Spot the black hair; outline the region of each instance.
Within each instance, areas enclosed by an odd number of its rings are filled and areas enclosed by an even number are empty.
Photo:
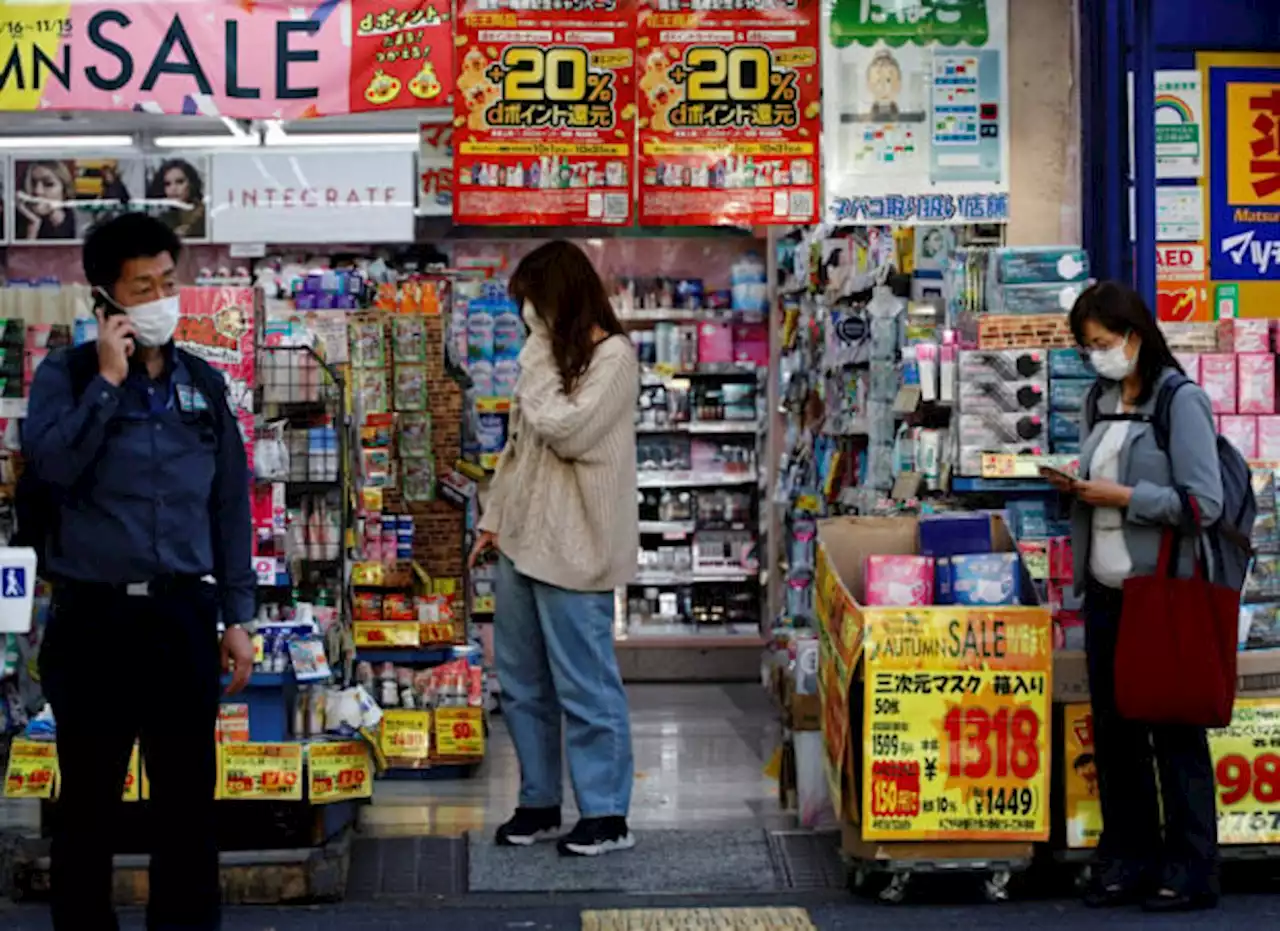
[[[163,162],[152,176],[146,195],[148,200],[159,201],[167,200],[165,193],[165,178],[170,171],[177,169],[183,173],[190,189],[190,202],[186,207],[191,209],[204,203],[204,181],[198,171],[188,160],[174,157]],[[171,209],[182,209],[170,204]]]
[[[168,226],[158,219],[143,213],[129,212],[115,217],[93,228],[86,237],[82,253],[85,276],[90,285],[110,292],[119,279],[125,263],[134,259],[155,257],[167,252],[177,263],[182,251],[181,240]]]
[[[1154,315],[1137,292],[1124,284],[1114,281],[1102,281],[1091,286],[1080,294],[1070,312],[1069,323],[1074,339],[1079,346],[1084,347],[1084,323],[1092,321],[1112,333],[1124,336],[1132,334],[1140,340],[1136,369],[1142,388],[1135,402],[1141,405],[1149,400],[1164,369],[1171,368],[1183,374],[1182,367],[1170,349]]]

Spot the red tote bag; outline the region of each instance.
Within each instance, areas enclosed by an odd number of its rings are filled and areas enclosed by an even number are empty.
[[[1230,724],[1236,690],[1236,669],[1240,591],[1210,581],[1204,556],[1204,540],[1197,535],[1198,556],[1191,578],[1176,578],[1176,551],[1182,535],[1166,527],[1155,574],[1125,580],[1115,664],[1116,700],[1119,713],[1127,719],[1154,724],[1177,724],[1219,728]]]

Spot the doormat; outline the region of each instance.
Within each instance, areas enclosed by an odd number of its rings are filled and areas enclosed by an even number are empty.
[[[658,830],[636,833],[636,848],[597,857],[561,858],[552,842],[528,848],[497,847],[489,836],[472,836],[469,848],[469,892],[557,892],[708,893],[737,891],[770,892],[785,888],[772,865],[766,831],[759,829],[731,830]]]
[[[641,927],[647,931],[732,931],[736,929],[755,931],[813,931],[814,926],[805,910],[800,908],[692,908],[688,909],[647,909],[583,911],[581,925],[582,931],[628,931]]]

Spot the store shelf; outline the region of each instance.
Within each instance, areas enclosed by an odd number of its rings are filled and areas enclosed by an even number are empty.
[[[636,425],[636,432],[651,434],[678,433],[687,433],[701,435],[713,434],[720,435],[737,435],[758,434],[763,427],[763,421],[695,421],[658,425]]]
[[[697,528],[694,521],[643,521],[639,521],[639,533],[644,534],[689,534],[695,532]]]
[[[1025,479],[991,479],[976,477],[953,476],[951,480],[951,489],[953,493],[1045,493],[1056,492],[1052,485],[1044,481]]]
[[[618,649],[680,649],[684,648],[705,649],[761,649],[766,641],[757,633],[746,633],[738,634],[718,632],[700,632],[689,624],[687,632],[639,633],[630,633],[616,639],[615,644]]]
[[[701,322],[761,323],[767,319],[763,312],[750,312],[723,310],[665,308],[656,309],[635,309],[623,311],[618,314],[619,320],[624,323]]]
[[[672,378],[691,378],[700,377],[715,378],[753,376],[762,370],[762,367],[752,363],[700,363],[692,367],[680,367],[659,363],[645,363],[643,367],[643,378],[647,380],[652,379],[660,382]]]
[[[655,472],[651,473],[639,473],[637,487],[641,489],[650,488],[688,488],[722,486],[735,486],[758,483],[758,474],[754,472],[723,474],[680,472]]]
[[[632,586],[649,586],[682,585],[706,583],[729,583],[753,581],[759,579],[759,574],[742,570],[737,571],[671,573],[667,572],[650,572],[638,574],[632,582]]]
[[[362,648],[357,651],[356,662],[385,663],[389,662],[398,665],[406,665],[416,663],[443,663],[453,658],[453,646],[441,646],[416,649],[394,648],[387,649],[371,648]]]

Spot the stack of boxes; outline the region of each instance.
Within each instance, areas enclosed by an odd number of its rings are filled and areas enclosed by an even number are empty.
[[[1049,351],[1049,433],[1052,450],[1057,454],[1078,454],[1080,443],[1080,422],[1085,399],[1096,378],[1096,374],[1084,356],[1077,349],[1054,349]]]
[[[1034,248],[1001,248],[993,251],[987,266],[988,313],[1023,315],[1033,315],[1063,313],[1071,309],[1076,299],[1088,284],[1089,274],[1088,256],[1081,248],[1072,245]]]
[[[1048,453],[1049,382],[1046,350],[1013,350],[964,350],[959,353],[959,375],[956,396],[958,404],[955,431],[958,445],[957,466],[959,475],[980,476],[982,453],[1008,453],[1038,455]]]

